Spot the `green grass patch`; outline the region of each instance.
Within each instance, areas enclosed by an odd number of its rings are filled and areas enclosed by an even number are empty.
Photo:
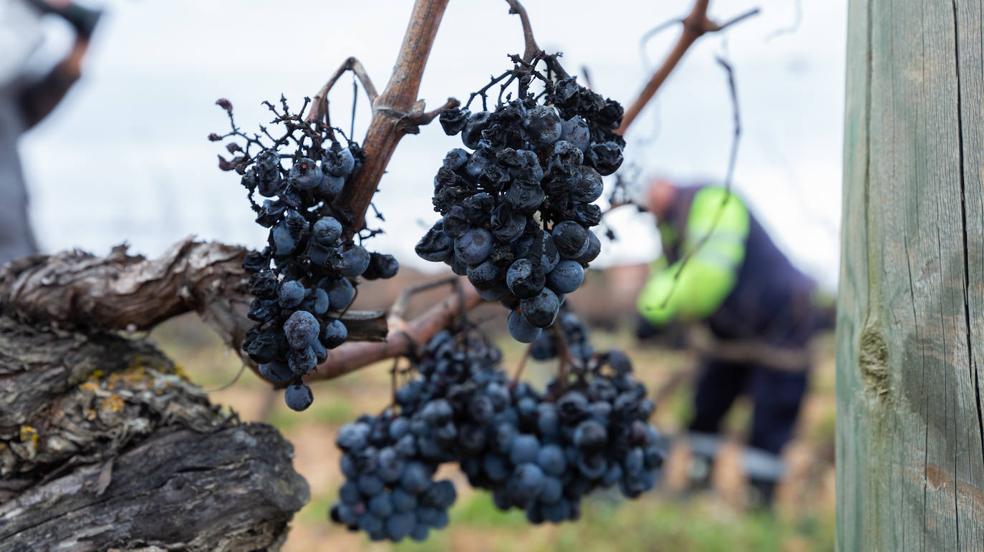
[[[336,426],[343,425],[352,421],[357,417],[351,405],[346,401],[339,397],[334,397],[327,400],[321,401],[327,403],[323,407],[315,409],[313,413],[316,420],[325,423]]]
[[[330,496],[315,496],[305,505],[297,515],[296,520],[303,524],[327,524],[331,523],[328,515],[330,507],[337,500],[335,495]]]
[[[466,500],[458,502],[452,510],[450,514],[452,524],[469,525],[473,527],[494,528],[516,528],[521,529],[529,526],[523,512],[516,510],[504,512],[496,508],[490,494],[486,492],[477,492]]]

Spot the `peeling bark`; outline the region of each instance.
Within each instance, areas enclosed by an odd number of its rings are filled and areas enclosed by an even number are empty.
[[[246,249],[213,242],[201,242],[189,238],[176,243],[158,259],[129,254],[125,245],[115,247],[107,257],[101,257],[77,250],[30,257],[10,263],[0,273],[0,301],[8,312],[26,320],[55,322],[62,326],[124,330],[147,330],[169,318],[190,311],[196,311],[208,318],[215,328],[225,331],[223,337],[240,337],[244,332],[237,329],[243,322],[230,319],[229,313],[245,313],[248,307],[247,277],[241,266]]]
[[[188,238],[175,244],[156,260],[129,254],[125,245],[118,246],[105,258],[77,250],[30,257],[15,261],[0,269],[0,305],[6,313],[25,321],[49,323],[61,328],[133,331],[145,331],[172,317],[189,312],[196,312],[233,350],[240,352],[244,336],[253,323],[246,316],[251,298],[248,291],[248,277],[241,265],[247,249],[216,242],[204,242]],[[387,334],[385,313],[352,311],[342,316],[352,341],[383,341]]]

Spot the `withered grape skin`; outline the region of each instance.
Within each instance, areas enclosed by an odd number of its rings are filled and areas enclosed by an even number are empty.
[[[273,383],[286,384],[285,403],[293,410],[305,410],[314,400],[310,389],[302,379],[327,358],[327,350],[340,346],[348,339],[348,330],[340,316],[352,303],[358,278],[391,278],[400,266],[393,256],[367,252],[357,229],[344,227],[343,220],[349,220],[334,208],[334,198],[359,170],[364,156],[358,143],[337,141],[335,130],[320,123],[298,124],[300,114],[289,114],[285,99],[280,109],[266,102],[276,119],[264,134],[275,143],[262,142],[258,135],[249,136],[235,128],[223,138],[241,141],[227,151],[239,153],[232,161],[222,160],[221,169],[238,171],[259,224],[269,230],[268,246],[245,256],[243,267],[250,276],[250,292],[255,296],[247,316],[256,323],[246,334],[242,350],[259,365],[259,374]],[[255,192],[266,198],[260,206],[252,199]],[[280,138],[273,137],[273,127],[284,129]]]
[[[534,340],[537,333],[526,326],[539,328],[551,325],[566,294],[574,291],[583,283],[584,269],[600,252],[600,241],[590,229],[601,221],[601,210],[594,203],[603,193],[603,175],[613,174],[621,164],[624,141],[615,132],[622,118],[621,106],[577,84],[571,77],[544,84],[544,92],[537,96],[521,83],[518,96],[499,100],[492,110],[471,111],[468,106],[444,111],[439,120],[447,135],[459,135],[466,149],[456,148],[447,153],[434,180],[433,205],[441,217],[417,244],[416,253],[426,261],[447,263],[455,274],[466,275],[486,300],[496,300],[525,319],[525,325],[512,318],[508,327],[512,335]],[[528,82],[532,75],[521,63],[511,71],[517,82]],[[562,259],[568,261],[555,273]],[[580,273],[570,263],[579,263]]]

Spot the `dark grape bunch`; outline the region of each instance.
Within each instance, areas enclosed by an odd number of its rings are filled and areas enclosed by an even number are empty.
[[[448,152],[434,180],[433,206],[442,216],[418,243],[415,252],[427,261],[447,263],[457,275],[466,275],[485,300],[497,300],[509,309],[508,330],[515,339],[528,344],[553,323],[566,294],[576,290],[584,281],[584,270],[600,252],[600,240],[590,229],[601,222],[601,210],[594,202],[602,195],[604,176],[614,173],[622,162],[623,139],[615,133],[622,118],[622,106],[583,87],[570,77],[553,80],[537,71],[535,62],[529,65],[514,57],[516,66],[473,95],[465,107],[442,112],[439,120],[447,135],[460,135],[466,149],[456,148]],[[504,78],[503,90],[514,80],[520,83],[518,98],[498,101],[494,110],[469,111],[468,107],[478,94],[486,106],[485,90]],[[528,87],[537,78],[544,88],[535,96]]]
[[[572,366],[569,373],[550,382],[543,394],[525,383],[507,386],[510,399],[485,427],[483,446],[479,447],[477,438],[459,461],[472,486],[489,490],[497,507],[504,510],[512,508],[522,509],[531,523],[555,523],[579,519],[582,498],[597,489],[615,487],[626,497],[634,499],[655,486],[657,469],[661,467],[664,454],[659,434],[647,421],[654,408],[643,385],[633,378],[631,364],[623,353],[613,351],[596,357],[586,366]],[[473,398],[479,403],[494,401],[495,394],[486,392]]]
[[[582,497],[599,488],[617,487],[625,497],[634,498],[653,487],[664,456],[660,434],[646,422],[654,408],[642,384],[633,378],[630,360],[620,352],[592,355],[582,364],[573,364],[541,392],[522,382],[510,381],[500,365],[502,353],[472,332],[453,335],[444,330],[429,341],[417,365],[417,375],[395,392],[395,406],[376,417],[365,417],[341,430],[336,443],[345,452],[340,463],[346,478],[331,518],[353,530],[364,530],[374,539],[425,538],[430,530],[444,526],[456,493],[450,482],[432,480],[440,463],[457,462],[473,487],[490,491],[498,509],[522,508],[531,523],[556,523],[579,518]]]
[[[220,169],[238,172],[259,225],[269,229],[268,246],[247,254],[242,267],[250,274],[249,289],[254,297],[247,316],[256,323],[245,336],[243,350],[257,363],[260,374],[273,383],[286,385],[285,401],[292,410],[305,410],[313,401],[312,391],[301,379],[327,358],[327,351],[347,341],[349,331],[340,317],[355,299],[357,278],[390,278],[398,272],[399,264],[393,256],[369,252],[349,236],[353,234],[347,226],[348,216],[334,208],[333,201],[358,170],[364,157],[359,145],[346,139],[344,144],[335,137],[339,131],[319,122],[305,122],[301,116],[308,104],[292,115],[284,98],[279,109],[269,102],[265,104],[275,117],[272,124],[284,133],[275,139],[267,128],[260,128],[267,140],[257,134],[249,136],[237,128],[228,99],[217,102],[229,115],[232,130],[224,135],[211,134],[210,141],[233,139],[225,148],[235,156],[230,162],[220,157]],[[253,199],[256,193],[265,198],[260,205]]]
[[[396,406],[377,416],[362,416],[355,422],[342,427],[335,443],[342,450],[341,469],[346,479],[339,492],[339,501],[331,508],[331,519],[353,531],[362,530],[373,540],[426,539],[430,530],[445,528],[448,522],[448,510],[456,498],[456,489],[449,480],[434,481],[434,474],[441,463],[455,460],[459,428],[452,397],[465,392],[473,374],[493,372],[501,358],[499,350],[490,346],[476,334],[464,334],[454,339],[449,332],[443,330],[428,342],[425,354],[418,366],[418,375],[397,391],[395,398]]]

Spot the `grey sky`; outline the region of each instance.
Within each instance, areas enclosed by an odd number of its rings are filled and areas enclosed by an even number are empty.
[[[33,196],[33,214],[41,241],[48,250],[77,246],[100,252],[121,241],[129,241],[138,251],[154,254],[186,234],[256,245],[263,239],[234,176],[216,170],[217,146],[206,141],[207,133],[225,129],[224,115],[212,102],[222,95],[236,104],[238,121],[246,128],[266,120],[259,101],[284,94],[296,101],[314,93],[346,55],[359,56],[381,89],[392,66],[410,8],[410,1],[377,1],[143,0],[110,2],[111,13],[99,31],[85,81],[59,111],[21,144]],[[723,73],[714,63],[714,55],[726,52],[736,67],[745,132],[736,173],[736,186],[796,261],[831,287],[837,280],[845,9],[844,1],[803,1],[803,21],[796,32],[768,40],[769,34],[794,21],[794,0],[714,2],[713,16],[723,19],[758,4],[764,14],[733,29],[726,40],[711,36],[692,50],[629,136],[628,159],[650,172],[715,179],[723,177],[731,132],[730,111]],[[590,66],[596,90],[627,103],[646,79],[637,39],[650,27],[689,8],[690,0],[613,0],[609,2],[527,0],[526,4],[542,47],[562,50],[569,70]],[[423,81],[421,96],[435,106],[451,95],[461,98],[507,66],[506,54],[522,50],[519,24],[501,1],[451,0]],[[457,145],[435,126],[405,139],[394,157],[376,202],[387,217],[387,235],[377,238],[375,247],[421,267],[411,251],[424,223],[435,221],[429,198],[432,177],[446,150]],[[604,262],[632,262],[651,259],[659,252],[645,218],[625,212],[612,219],[622,239],[608,250]],[[334,105],[334,119],[347,127],[351,93],[349,79],[342,79]],[[650,58],[660,59],[677,32],[670,30],[649,43]],[[66,38],[57,26],[49,25],[48,54],[65,46]],[[357,127],[364,129],[368,118],[367,103],[360,97]]]

